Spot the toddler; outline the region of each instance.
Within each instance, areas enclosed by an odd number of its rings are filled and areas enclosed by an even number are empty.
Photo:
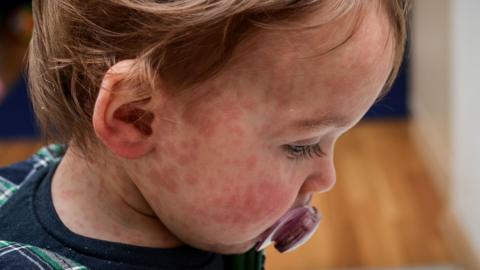
[[[28,160],[0,170],[0,204],[0,267],[7,269],[263,269],[263,250],[272,242],[281,253],[295,249],[310,237],[320,222],[320,213],[310,205],[313,194],[330,190],[335,182],[333,155],[336,140],[359,121],[373,103],[387,90],[398,71],[404,49],[406,0],[84,0],[33,0],[35,26],[29,50],[28,69],[31,95],[38,120],[51,145]]]

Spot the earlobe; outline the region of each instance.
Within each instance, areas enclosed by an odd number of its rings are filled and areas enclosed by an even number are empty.
[[[111,151],[120,157],[133,159],[138,158],[148,153],[154,148],[150,138],[153,132],[152,127],[152,123],[154,119],[154,114],[148,110],[146,105],[149,103],[150,99],[144,99],[139,101],[135,99],[136,89],[129,89],[124,82],[133,65],[133,60],[126,60],[118,63],[111,67],[104,77],[96,101],[93,113],[92,121],[95,132],[100,141]]]

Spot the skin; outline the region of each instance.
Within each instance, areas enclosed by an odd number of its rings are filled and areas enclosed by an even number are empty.
[[[52,188],[54,205],[61,219],[72,231],[85,236],[117,242],[150,247],[173,247],[186,244],[205,250],[223,253],[237,253],[246,251],[258,241],[258,237],[290,209],[309,203],[312,194],[326,191],[332,188],[335,182],[333,158],[334,145],[339,136],[355,125],[378,97],[392,67],[393,43],[387,18],[382,9],[366,8],[363,18],[348,42],[328,53],[324,53],[334,47],[351,33],[353,16],[347,16],[326,26],[304,31],[282,31],[270,30],[241,45],[234,54],[234,60],[215,77],[198,85],[192,91],[205,94],[198,98],[175,98],[163,95],[161,89],[149,104],[135,106],[152,114],[145,124],[151,129],[151,133],[121,117],[131,101],[127,95],[112,95],[116,90],[115,82],[120,81],[130,69],[132,62],[124,61],[117,64],[105,76],[95,109],[93,123],[98,137],[107,150],[103,161],[90,162],[76,154],[76,148],[73,142],[54,177]],[[325,155],[295,159],[293,154],[287,151],[286,145],[313,145],[318,143]],[[305,23],[314,25],[319,14],[305,18]],[[300,128],[293,124],[303,120],[315,120]]]

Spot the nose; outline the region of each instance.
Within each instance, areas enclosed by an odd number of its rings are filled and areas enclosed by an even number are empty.
[[[310,173],[306,178],[300,190],[300,193],[321,193],[326,192],[332,189],[335,184],[336,180],[336,175],[334,163],[332,158],[328,159],[322,159],[320,162],[316,162]]]

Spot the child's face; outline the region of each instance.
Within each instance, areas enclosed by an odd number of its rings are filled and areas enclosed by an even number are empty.
[[[392,67],[393,47],[387,19],[375,9],[369,9],[359,27],[346,43],[329,53],[322,55],[328,48],[332,48],[348,35],[350,20],[342,20],[325,27],[303,32],[271,32],[262,34],[256,41],[240,48],[239,59],[213,79],[200,85],[197,90],[210,93],[199,102],[169,101],[157,110],[152,134],[158,141],[154,152],[132,166],[130,174],[155,213],[171,232],[186,243],[203,249],[225,253],[242,252],[252,247],[260,235],[292,207],[306,204],[313,193],[326,191],[336,183],[333,156],[334,145],[338,137],[359,121],[378,96]],[[305,145],[312,145],[312,150],[305,150]],[[289,146],[297,146],[289,151]]]

